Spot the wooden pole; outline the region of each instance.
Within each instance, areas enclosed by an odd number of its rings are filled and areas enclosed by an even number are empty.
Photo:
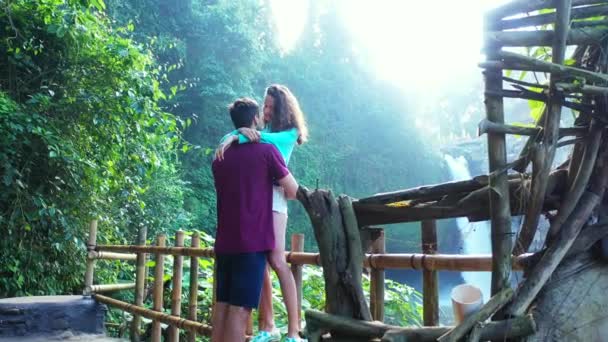
[[[91,258],[87,258],[86,263],[85,280],[85,284],[84,295],[91,295],[92,288],[93,284],[95,264],[96,260]],[[97,228],[97,220],[93,220],[90,222],[89,233],[89,237],[87,245],[87,249],[89,252],[94,251],[96,246]]]
[[[306,332],[310,342],[314,340],[309,336],[314,335],[318,336],[328,330],[346,334],[350,337],[356,336],[358,338],[370,340],[389,336],[393,339],[388,339],[385,341],[397,341],[396,337],[401,336],[407,341],[414,341],[418,342],[427,341],[436,341],[438,337],[455,328],[454,326],[414,327],[399,327],[376,322],[368,322],[329,314],[314,310],[306,310],[305,314],[307,325]],[[491,322],[487,323],[482,329],[481,339],[484,340],[502,341],[506,338],[510,338],[523,337],[532,334],[536,329],[536,325],[532,315],[527,315],[501,321]]]
[[[310,191],[300,185],[297,194],[297,198],[303,205],[311,219],[319,249],[325,283],[325,293],[328,312],[340,315],[367,320],[371,320],[371,315],[367,301],[361,286],[362,270],[364,255],[360,238],[359,227],[353,208],[351,199],[346,196],[335,197],[330,191],[322,190]]]
[[[153,310],[162,313],[163,311],[163,296],[164,274],[164,255],[159,253],[155,255],[155,260],[156,262],[154,275],[153,302]],[[161,328],[160,321],[154,320],[152,324],[152,342],[161,342]],[[166,237],[163,233],[157,236],[157,247],[165,247]]]
[[[136,262],[136,270],[135,305],[140,307],[143,306],[145,292],[146,270],[146,264],[147,254],[138,252]],[[131,341],[138,342],[140,339],[140,325],[141,319],[139,315],[133,315],[133,319],[131,323]],[[147,235],[147,227],[143,226],[139,228],[137,242],[138,245],[145,246]]]
[[[517,14],[521,14],[547,8],[554,8],[555,4],[553,0],[517,0],[508,2],[489,11],[487,15],[491,21],[497,21],[507,17],[513,16]],[[601,3],[604,1],[598,0],[572,0],[572,6],[579,6]]]
[[[542,14],[531,16],[526,16],[514,19],[497,21],[495,29],[502,30],[544,25],[554,23],[557,18],[555,11],[550,13]],[[604,16],[608,14],[608,6],[602,3],[602,5],[582,7],[572,9],[572,14],[571,19],[579,19],[593,17]]]
[[[534,267],[530,274],[518,288],[516,297],[506,310],[509,314],[516,315],[520,315],[524,313],[536,297],[560,263],[570,248],[574,243],[582,227],[588,220],[595,207],[600,203],[604,195],[605,189],[608,182],[608,149],[604,149],[601,153],[596,162],[596,167],[589,188],[582,196],[573,212],[563,226],[555,240],[550,244],[540,260]]]
[[[302,295],[303,297],[302,288],[302,281],[303,265],[296,263],[291,263],[291,270],[295,280],[297,295],[297,302],[299,322],[301,322],[302,308]],[[298,253],[304,251],[304,234],[292,234],[291,239],[291,251]]]
[[[189,302],[189,306],[188,319],[192,321],[197,321],[197,314],[198,292],[198,257],[194,256],[190,258],[190,285]],[[200,237],[198,232],[196,232],[192,236],[191,248],[200,248]],[[196,332],[191,330],[188,334],[188,342],[196,342]]]
[[[438,275],[436,271],[424,269],[423,272],[423,321],[425,326],[435,326],[439,325],[439,304],[438,302],[439,296]],[[421,221],[422,253],[426,255],[432,255],[437,253],[437,242],[436,221],[433,220]]]
[[[545,198],[548,176],[551,170],[555,154],[561,116],[561,109],[560,101],[562,96],[556,89],[556,85],[560,80],[560,74],[550,74],[549,101],[545,109],[543,128],[544,132],[541,143],[535,149],[531,149],[533,156],[533,175],[529,203],[521,226],[520,233],[524,238],[518,238],[519,245],[515,252],[526,252],[537,229]],[[565,41],[569,28],[569,21],[571,5],[571,0],[560,0],[556,2],[557,13],[556,32],[552,52],[552,61],[553,65],[561,66],[564,62],[566,45]]]
[[[182,288],[183,266],[183,256],[174,256],[172,287],[171,315],[178,317],[181,315],[181,300]],[[169,326],[169,342],[179,342],[179,330],[174,326]],[[184,247],[184,232],[180,230],[176,232],[175,239],[175,247]]]
[[[557,31],[549,30],[535,30],[533,31],[498,31],[486,32],[486,38],[499,46],[506,47],[522,47],[545,46],[551,46],[553,41],[558,34]],[[590,45],[597,44],[608,32],[607,28],[601,27],[575,29],[568,31],[564,42],[568,45]]]
[[[493,260],[491,293],[495,294],[505,288],[509,287],[509,283],[511,268],[511,253],[512,249],[511,234],[511,211],[509,199],[509,188],[507,172],[502,172],[489,179],[489,185],[490,189],[489,196],[491,223]],[[485,99],[486,116],[488,121],[502,125],[504,124],[504,106],[502,97],[488,94],[493,91],[500,91],[502,87],[502,70],[488,70],[484,73],[486,94]],[[488,145],[489,167],[490,173],[503,168],[506,164],[506,142],[504,133],[488,132],[487,137]],[[500,46],[492,43],[487,38],[486,43],[486,51],[488,60],[499,60]],[[486,22],[486,27],[491,27],[491,23]]]
[[[378,267],[372,267],[370,277],[370,309],[372,317],[375,321],[384,321],[384,306],[385,284],[385,269]],[[382,228],[379,232],[378,237],[372,242],[371,249],[372,254],[385,254],[385,238],[384,231]]]

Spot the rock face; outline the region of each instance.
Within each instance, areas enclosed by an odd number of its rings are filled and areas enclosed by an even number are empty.
[[[608,265],[604,262],[585,254],[566,262],[555,271],[550,281],[537,299],[533,313],[538,328],[537,333],[524,340],[529,342],[544,341],[583,341],[587,342],[604,341],[608,339],[608,291]]]
[[[92,299],[81,296],[41,296],[39,297],[24,297],[0,299],[0,340],[7,340],[11,338],[19,338],[23,340],[26,336],[54,335],[67,334],[104,334],[105,307]]]

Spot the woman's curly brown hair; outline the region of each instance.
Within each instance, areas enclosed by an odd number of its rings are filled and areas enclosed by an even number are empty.
[[[274,101],[274,111],[270,123],[271,131],[276,132],[295,128],[299,131],[298,144],[302,144],[308,140],[308,128],[302,111],[296,98],[287,87],[279,84],[272,84],[266,90],[266,95],[272,97]]]

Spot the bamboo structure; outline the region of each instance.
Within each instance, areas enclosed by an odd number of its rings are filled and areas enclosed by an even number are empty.
[[[465,217],[470,221],[491,220],[492,238],[492,260],[469,256],[449,257],[449,263],[443,255],[432,255],[432,249],[423,249],[423,255],[410,254],[409,264],[401,255],[363,255],[364,266],[375,268],[408,268],[424,269],[426,274],[438,269],[492,270],[492,299],[475,314],[453,329],[433,338],[442,341],[454,341],[466,338],[470,341],[487,340],[484,334],[489,325],[505,323],[504,317],[523,318],[531,311],[554,271],[564,264],[565,258],[590,258],[588,250],[605,237],[606,215],[598,212],[598,207],[607,201],[604,197],[608,179],[608,149],[605,136],[608,105],[608,21],[600,18],[608,14],[608,0],[517,0],[494,9],[486,15],[484,36],[486,61],[479,65],[484,69],[486,118],[480,122],[478,134],[487,134],[488,146],[489,174],[468,180],[425,186],[379,194],[353,201],[353,207],[361,235],[366,234],[365,226]],[[358,317],[343,311],[331,319],[307,312],[313,342],[329,330],[332,338],[350,333],[360,338],[373,337],[388,341],[423,340],[404,333],[382,330],[383,334],[368,335],[379,326],[361,320],[350,326],[343,321]],[[325,190],[310,191],[301,188],[298,197],[308,212],[315,231],[335,229],[340,226],[331,204],[333,196]],[[545,109],[535,127],[519,127],[505,123],[503,98],[513,98],[545,102]],[[517,159],[512,161],[506,159],[506,134],[528,135],[528,141]],[[526,254],[537,231],[541,215],[545,215],[550,223],[543,249],[535,254]],[[548,85],[510,78],[503,75],[506,69],[548,74]],[[515,52],[502,50],[507,47],[550,47],[551,62]],[[557,168],[553,166],[556,149],[574,144],[569,160]],[[514,293],[510,287],[510,271],[516,267],[525,270],[523,282]],[[577,113],[573,127],[560,127],[562,108],[570,108]],[[317,243],[336,246],[347,245],[348,241],[331,241],[336,237],[316,233]],[[511,222],[512,215],[523,215],[523,221],[513,246]],[[426,295],[433,287],[425,285],[425,311],[435,295]],[[313,255],[291,255],[292,259],[314,261]],[[345,279],[358,278],[358,269],[352,269]],[[573,56],[566,56],[567,45],[576,45]],[[332,259],[340,260],[340,252],[321,250],[321,260],[325,253],[339,253]],[[310,205],[322,198],[330,207]],[[333,270],[323,263],[326,279]],[[536,328],[531,328],[518,338],[533,333]],[[491,316],[495,323],[482,323]],[[433,236],[423,236],[423,245]],[[503,89],[505,81],[514,89]],[[349,300],[356,306],[358,301],[356,297]],[[326,221],[334,220],[334,228]],[[523,30],[531,26],[536,30]]]

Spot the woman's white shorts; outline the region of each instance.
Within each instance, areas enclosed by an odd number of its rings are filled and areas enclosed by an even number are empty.
[[[272,210],[275,212],[286,214],[288,209],[287,204],[287,200],[285,197],[284,190],[282,187],[278,186],[273,186],[273,195]]]

